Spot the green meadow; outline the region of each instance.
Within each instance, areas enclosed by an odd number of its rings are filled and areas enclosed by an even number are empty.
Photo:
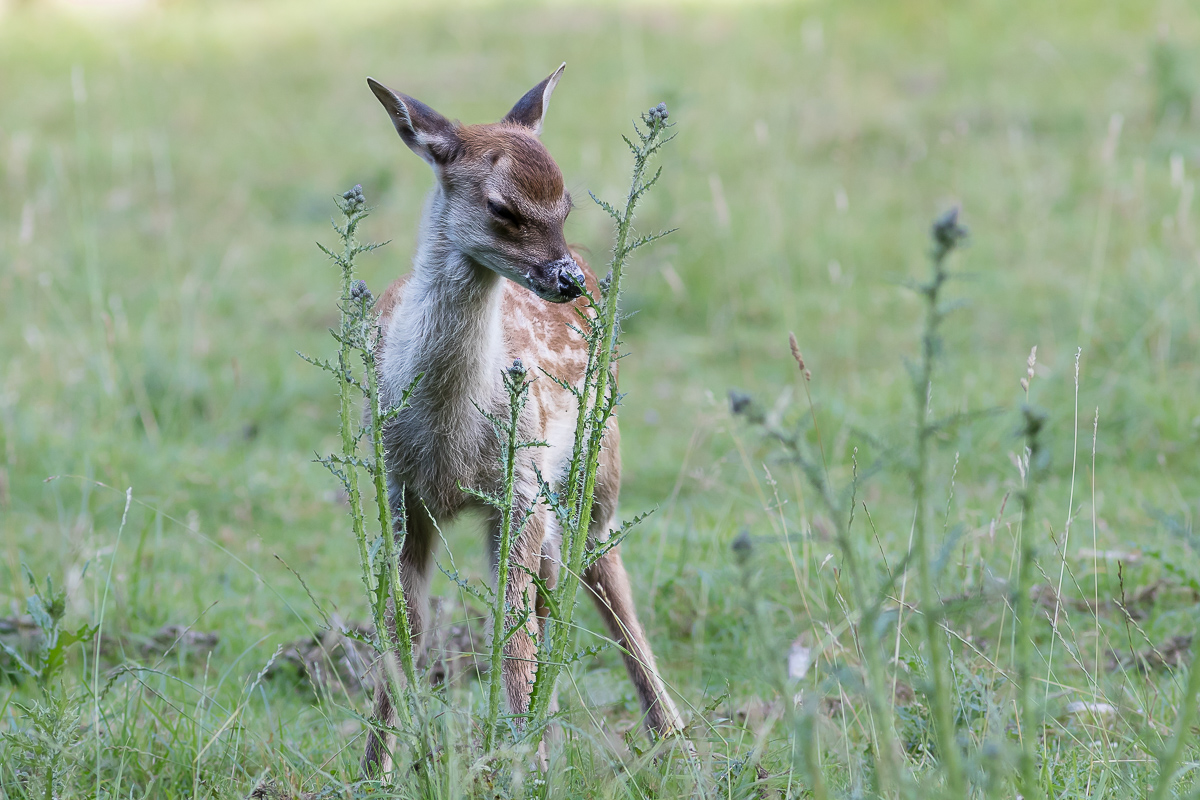
[[[245,797],[268,776],[285,796],[794,797],[954,796],[937,736],[921,590],[936,598],[957,742],[971,797],[1016,797],[1021,752],[1032,752],[1038,792],[1046,797],[1200,797],[1195,690],[1189,683],[1200,604],[1200,200],[1200,9],[1182,0],[1023,2],[322,2],[165,1],[134,9],[0,3],[0,642],[0,797]],[[622,545],[642,618],[698,753],[692,760],[639,731],[640,707],[615,649],[576,662],[560,682],[563,728],[549,768],[490,783],[466,743],[481,684],[468,668],[428,695],[459,727],[434,780],[396,776],[390,789],[356,784],[370,697],[342,681],[321,684],[286,654],[330,624],[370,620],[344,498],[315,457],[339,447],[336,386],[296,354],[332,355],[339,273],[314,244],[334,245],[334,197],[360,183],[373,210],[361,233],[388,245],[359,259],[360,274],[376,293],[408,270],[431,171],[402,144],[364,80],[369,75],[466,123],[492,121],[565,60],[543,135],[577,202],[566,233],[601,273],[613,240],[610,221],[586,193],[617,202],[628,191],[630,123],[661,100],[676,127],[637,227],[676,232],[637,253],[625,273],[621,516],[655,510]],[[918,586],[907,559],[914,529],[914,368],[920,361],[931,223],[954,205],[971,235],[951,256],[937,368],[923,398],[937,427],[925,467],[936,586]],[[39,648],[24,570],[66,592],[64,627],[100,626],[44,688],[19,668]],[[438,562],[479,582],[489,573],[480,527],[468,521],[446,529]],[[435,575],[443,626],[483,645],[486,618],[454,581]],[[864,687],[869,648],[884,655],[887,727]],[[893,726],[905,778],[879,778],[881,731]],[[1037,454],[1026,464],[1022,405],[1045,415]],[[1019,643],[1031,645],[1030,710],[1017,709]],[[579,610],[579,647],[601,644],[601,622],[590,606]],[[841,511],[823,505],[804,465],[819,464]],[[878,600],[873,617],[853,596],[852,579]],[[1018,583],[1021,547],[1032,542],[1029,582]],[[752,398],[753,413],[731,413],[730,391]],[[788,347],[793,332],[812,380],[805,380]],[[1013,621],[1018,593],[1030,603],[1021,627]]]

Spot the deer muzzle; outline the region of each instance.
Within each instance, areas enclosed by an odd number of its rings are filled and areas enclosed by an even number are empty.
[[[567,302],[582,295],[584,288],[584,274],[574,259],[567,257],[553,262],[547,266],[546,273],[554,278],[558,296],[554,298],[546,297],[557,302]]]

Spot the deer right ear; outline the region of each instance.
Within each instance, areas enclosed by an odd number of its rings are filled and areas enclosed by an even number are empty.
[[[453,160],[458,154],[460,142],[456,126],[436,111],[415,99],[393,91],[369,76],[366,82],[387,111],[398,133],[408,147],[435,168],[441,167]]]
[[[518,124],[528,128],[536,135],[540,135],[543,125],[544,118],[550,102],[550,98],[566,67],[565,61],[557,70],[524,95],[504,118],[503,122],[509,122]]]

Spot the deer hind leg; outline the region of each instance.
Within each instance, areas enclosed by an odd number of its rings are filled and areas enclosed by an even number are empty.
[[[621,650],[627,670],[638,694],[645,714],[645,721],[649,729],[662,737],[682,729],[682,720],[659,674],[651,647],[638,618],[628,577],[618,550],[613,548],[586,570],[583,579],[613,639]],[[593,524],[591,533],[597,541],[606,538],[612,515],[601,515],[601,525]]]
[[[406,499],[406,537],[399,556],[399,572],[406,599],[410,632],[414,649],[414,659],[418,658],[427,643],[425,632],[428,603],[431,556],[436,529],[433,522],[420,500],[410,494]],[[386,728],[396,727],[397,719],[391,688],[391,675],[401,674],[399,662],[393,652],[384,655],[386,663],[380,665],[374,695],[373,721]],[[366,749],[361,764],[362,775],[370,777],[385,774],[391,770],[394,737],[379,728],[372,727],[368,732]],[[390,607],[387,621],[392,633],[396,633],[394,607]]]

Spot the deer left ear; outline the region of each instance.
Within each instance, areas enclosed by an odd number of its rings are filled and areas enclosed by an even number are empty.
[[[503,121],[518,124],[530,129],[536,135],[540,135],[545,115],[548,108],[551,95],[563,73],[566,65],[565,61],[554,73],[534,87],[521,98],[504,118]]]

